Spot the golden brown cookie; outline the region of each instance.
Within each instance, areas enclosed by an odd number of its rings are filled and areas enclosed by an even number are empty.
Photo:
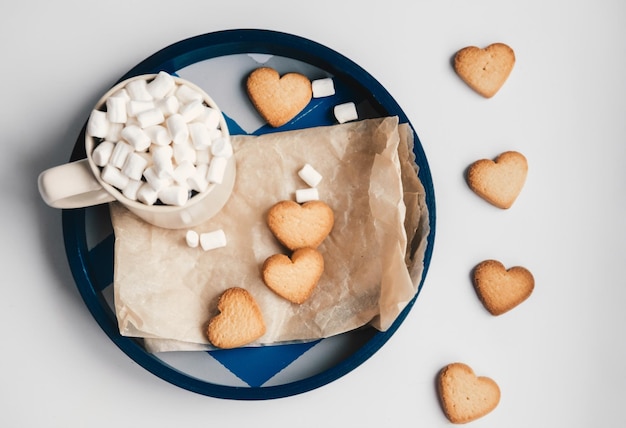
[[[262,277],[265,284],[277,294],[293,303],[300,304],[304,302],[311,296],[324,270],[324,259],[320,252],[313,248],[305,247],[295,251],[290,258],[282,254],[277,254],[270,257],[265,261],[262,267]]]
[[[524,186],[528,170],[528,165],[527,160],[521,153],[514,151],[510,151],[500,154],[495,160],[483,159],[479,160],[470,165],[467,174],[467,181],[470,188],[477,194],[487,201],[496,206],[503,209],[507,209],[511,207]]]
[[[507,270],[501,262],[494,260],[485,260],[476,266],[473,272],[473,283],[479,298],[487,310],[493,315],[500,315],[514,308],[527,299],[533,291],[535,283],[533,275],[526,268],[519,266],[513,267]]]
[[[255,70],[248,76],[246,84],[247,93],[252,103],[261,116],[273,127],[279,127],[287,123],[306,107],[312,97],[312,86],[310,81],[306,76],[294,72],[285,74],[281,77],[277,71],[268,67],[263,67]]]
[[[470,422],[486,415],[496,408],[500,399],[500,390],[496,382],[487,377],[477,377],[472,369],[465,364],[457,362],[448,365],[439,372],[437,383],[439,398],[445,415],[452,423],[459,424]]]
[[[490,98],[496,94],[508,78],[512,70],[515,63],[515,55],[513,50],[507,45],[503,43],[494,43],[483,49],[473,46],[469,46],[462,49],[457,52],[454,59],[454,68],[459,77],[475,91],[486,98]]]
[[[251,294],[246,290],[238,287],[234,287],[224,291],[220,297],[218,303],[218,309],[220,313],[213,317],[209,322],[207,330],[207,336],[209,340],[215,347],[227,349],[239,347],[251,343],[265,334],[266,328],[262,313],[257,303]]]
[[[294,201],[286,200],[277,203],[270,208],[267,217],[267,223],[269,228],[276,238],[286,247],[292,250],[305,247],[317,248],[332,230],[334,223],[334,215],[332,209],[324,202],[317,200],[306,202],[301,205]]]

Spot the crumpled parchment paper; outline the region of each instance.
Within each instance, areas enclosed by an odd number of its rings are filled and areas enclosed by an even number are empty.
[[[149,352],[212,349],[205,334],[207,322],[217,313],[217,299],[225,289],[235,286],[246,288],[260,305],[267,327],[267,333],[252,345],[260,345],[311,340],[332,336],[369,324],[382,331],[386,330],[416,293],[421,277],[429,225],[424,190],[418,178],[413,152],[413,132],[407,124],[399,124],[396,116],[258,136],[231,136],[237,163],[237,178],[232,196],[219,214],[193,229],[200,233],[223,229],[229,242],[226,247],[210,251],[188,247],[185,241],[186,230],[168,230],[145,223],[118,203],[109,204],[115,236],[114,301],[121,335],[144,338],[145,347]],[[325,259],[325,270],[311,298],[301,305],[295,305],[277,296],[261,281],[260,269],[265,259],[273,254],[289,252],[279,244],[266,225],[265,217],[269,208],[279,200],[294,199],[295,190],[307,186],[296,173],[307,162],[324,176],[318,187],[320,198],[334,210],[335,227],[319,248]]]

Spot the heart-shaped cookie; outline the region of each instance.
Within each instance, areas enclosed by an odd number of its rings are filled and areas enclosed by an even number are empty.
[[[307,300],[311,296],[324,270],[324,259],[320,252],[313,248],[305,247],[295,251],[290,258],[282,254],[277,254],[270,257],[264,262],[262,269],[262,277],[265,284],[277,294],[293,303],[300,304]]]
[[[440,401],[445,415],[452,423],[458,424],[470,422],[484,416],[496,408],[500,399],[500,390],[496,382],[487,377],[477,377],[472,369],[465,364],[456,362],[448,365],[441,370],[438,376],[437,384]]]
[[[246,86],[248,95],[252,103],[262,117],[273,127],[279,127],[287,123],[306,107],[312,97],[312,83],[306,76],[294,72],[285,74],[281,77],[277,71],[269,67],[262,67],[255,70],[248,76]]]
[[[267,217],[267,223],[269,228],[276,238],[286,247],[292,250],[305,247],[317,248],[332,230],[334,223],[334,215],[332,209],[324,202],[317,200],[306,202],[301,205],[296,202],[289,200],[285,200],[277,203],[270,208]]]
[[[513,267],[507,270],[501,262],[494,260],[485,260],[476,266],[473,273],[473,280],[474,286],[479,298],[487,310],[493,315],[500,315],[514,308],[527,299],[533,291],[535,282],[532,273],[525,268],[520,266]]]
[[[496,94],[508,78],[512,70],[515,63],[515,53],[509,46],[503,43],[494,43],[482,49],[474,46],[469,46],[462,49],[457,52],[454,59],[454,68],[459,77],[475,91],[486,98],[490,98]]]
[[[210,342],[216,347],[226,349],[239,347],[250,343],[259,338],[265,334],[266,328],[262,313],[258,305],[253,297],[247,290],[237,287],[233,287],[224,291],[220,297],[218,303],[218,309],[220,313],[213,317],[209,322],[207,330],[207,336]]]
[[[507,209],[511,207],[524,186],[528,170],[528,165],[527,160],[521,153],[513,151],[509,151],[501,154],[494,160],[484,159],[479,160],[471,164],[467,172],[467,181],[470,188],[477,194],[492,204],[503,209]]]

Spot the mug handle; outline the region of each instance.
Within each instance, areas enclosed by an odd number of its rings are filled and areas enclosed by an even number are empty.
[[[87,159],[80,160],[50,168],[42,172],[38,178],[38,185],[41,196],[45,203],[54,208],[68,209],[85,207],[97,205],[113,201],[115,198],[103,188],[94,176]]]

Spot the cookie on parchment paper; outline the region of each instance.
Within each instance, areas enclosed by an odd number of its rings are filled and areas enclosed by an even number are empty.
[[[311,296],[324,270],[324,259],[320,252],[313,248],[305,247],[297,250],[289,257],[283,254],[276,254],[269,257],[264,263],[262,267],[262,278],[265,284],[278,295],[291,302],[297,304],[302,304]]]
[[[292,250],[306,247],[317,248],[330,233],[334,225],[334,214],[332,210],[325,202],[317,200],[308,201],[302,204],[289,200],[283,200],[272,206],[268,212],[267,217],[267,223],[269,228],[278,241],[286,247]]]
[[[218,302],[218,308],[219,314],[210,319],[207,330],[207,336],[212,345],[219,348],[227,349],[240,347],[251,343],[265,334],[266,328],[263,316],[261,310],[253,296],[245,289],[237,287],[233,287],[224,291],[221,295]]]

